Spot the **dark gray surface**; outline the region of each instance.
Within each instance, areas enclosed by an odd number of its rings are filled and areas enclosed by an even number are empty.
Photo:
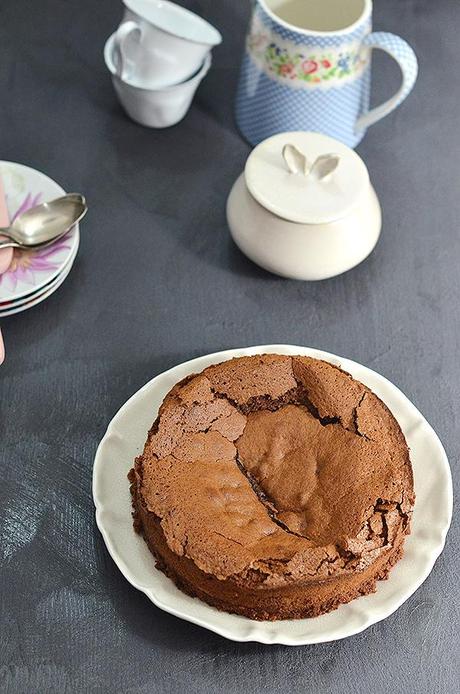
[[[301,648],[235,644],[161,612],[125,581],[108,555],[94,524],[91,485],[92,457],[110,419],[128,397],[155,374],[187,358],[234,346],[279,342],[311,345],[360,361],[390,378],[410,397],[436,429],[447,448],[458,489],[459,218],[460,214],[459,45],[460,5],[454,0],[381,0],[376,3],[375,27],[401,33],[412,43],[420,59],[420,77],[415,91],[398,111],[371,129],[359,150],[366,160],[384,209],[384,229],[378,248],[363,265],[338,279],[312,284],[277,279],[248,262],[230,242],[223,213],[226,195],[250,152],[233,125],[232,104],[249,5],[245,0],[188,2],[221,28],[225,42],[215,53],[215,64],[185,122],[164,132],[149,131],[127,120],[117,104],[100,56],[104,41],[121,17],[121,5],[113,0],[1,0],[0,13],[0,158],[27,163],[49,174],[68,189],[84,191],[90,204],[77,263],[62,288],[47,302],[27,312],[1,321],[9,356],[1,370],[1,467],[0,504],[1,562],[0,690],[8,692],[362,692],[458,692],[459,566],[459,519],[454,520],[445,551],[425,584],[396,614],[360,635],[341,642]],[[393,91],[399,75],[389,59],[376,60],[374,90],[378,102]]]

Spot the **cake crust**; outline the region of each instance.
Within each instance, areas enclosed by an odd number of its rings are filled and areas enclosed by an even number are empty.
[[[182,590],[220,609],[258,619],[286,619],[318,616],[375,589],[377,580],[384,579],[401,556],[415,500],[409,452],[401,429],[387,407],[369,389],[330,363],[301,356],[259,355],[234,359],[205,369],[177,384],[165,398],[143,449],[130,474],[135,529],[142,533],[159,566]]]

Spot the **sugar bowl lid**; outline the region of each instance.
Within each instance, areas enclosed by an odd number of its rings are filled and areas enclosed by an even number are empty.
[[[289,221],[307,224],[318,224],[327,223],[344,217],[357,205],[369,189],[369,175],[363,160],[351,149],[342,143],[330,137],[314,132],[299,132],[281,133],[265,140],[256,146],[248,158],[245,169],[246,184],[253,197],[265,208],[276,215]]]

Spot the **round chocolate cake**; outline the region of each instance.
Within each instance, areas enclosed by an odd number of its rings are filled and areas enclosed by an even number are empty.
[[[157,559],[157,564],[183,591],[223,610],[262,620],[314,617],[375,590],[377,580],[384,579],[402,554],[405,535],[409,533],[414,497],[412,472],[406,441],[392,413],[370,390],[341,369],[326,362],[307,357],[266,354],[235,359],[211,367],[178,383],[166,396],[141,455],[129,475],[134,509],[134,524]]]

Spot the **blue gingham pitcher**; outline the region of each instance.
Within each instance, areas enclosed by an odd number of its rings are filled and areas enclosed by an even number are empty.
[[[417,59],[411,47],[401,38],[391,33],[381,32],[371,33],[372,11],[372,0],[255,0],[241,72],[236,105],[237,123],[243,135],[254,145],[278,132],[306,130],[321,132],[354,147],[361,141],[368,127],[387,115],[401,103],[413,88],[417,75]],[[402,83],[396,94],[381,105],[369,111],[371,75],[371,52],[372,48],[379,48],[390,54],[399,64],[402,74]]]

